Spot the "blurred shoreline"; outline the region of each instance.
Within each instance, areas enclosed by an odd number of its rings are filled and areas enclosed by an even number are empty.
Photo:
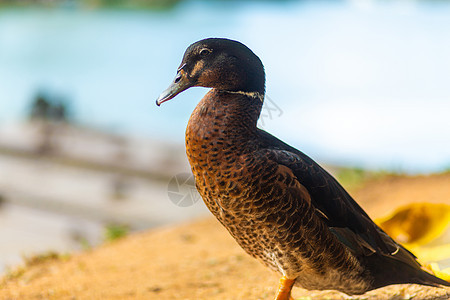
[[[0,204],[0,236],[8,241],[8,246],[0,248],[0,273],[6,266],[20,263],[22,255],[51,251],[68,252],[103,243],[106,227],[111,226],[125,226],[130,232],[183,221],[206,214],[206,208],[198,204],[187,207],[180,207],[169,201],[167,188],[170,179],[177,174],[190,172],[183,146],[161,141],[129,138],[61,123],[44,121],[32,121],[0,128]]]
[[[106,230],[111,226],[122,226],[131,232],[182,222],[209,214],[196,191],[192,178],[182,186],[170,188],[177,176],[192,176],[183,145],[155,139],[128,137],[66,123],[42,119],[0,126],[0,220],[0,236],[9,242],[7,246],[0,248],[0,274],[8,267],[20,263],[24,257],[49,251],[70,252],[97,245],[104,242]],[[173,202],[174,189],[184,198],[188,197],[193,203]],[[327,170],[335,174],[340,168],[327,166]]]
[[[39,119],[0,127],[0,222],[0,236],[9,243],[0,249],[0,273],[5,272],[9,267],[20,264],[24,258],[51,251],[69,253],[98,245],[105,241],[105,235],[110,226],[121,226],[131,232],[187,221],[210,214],[201,201],[184,204],[170,198],[170,192],[186,197],[187,193],[196,193],[191,199],[200,199],[191,181],[184,190],[179,186],[170,191],[170,185],[175,177],[181,174],[191,174],[183,145],[160,140],[128,137],[60,122]],[[324,165],[347,188],[353,189],[368,179],[389,175],[385,172],[377,172]]]

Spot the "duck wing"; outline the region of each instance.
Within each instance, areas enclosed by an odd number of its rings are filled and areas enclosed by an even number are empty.
[[[391,239],[386,233],[374,223],[366,213],[337,181],[336,179],[305,154],[281,141],[263,130],[259,130],[259,140],[262,150],[272,160],[290,169],[300,183],[306,188],[310,195],[312,204],[315,208],[318,216],[325,222],[329,229],[338,239],[342,243],[357,255],[368,256],[375,253],[395,258],[415,267],[421,266],[417,263],[414,255]]]

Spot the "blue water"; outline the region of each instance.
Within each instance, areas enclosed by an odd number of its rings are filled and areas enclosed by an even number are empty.
[[[242,41],[257,53],[265,65],[267,76],[267,92],[272,102],[273,113],[266,109],[262,127],[320,161],[412,172],[440,171],[450,166],[450,3],[430,1],[400,1],[394,4],[387,1],[334,2],[312,1],[246,1],[184,1],[170,11],[136,11],[61,9],[48,10],[3,8],[0,13],[0,125],[23,119],[30,101],[39,90],[71,100],[76,122],[128,134],[169,139],[183,143],[185,126],[191,112],[206,90],[202,88],[192,88],[158,109],[153,102],[172,80],[185,48],[191,43],[204,37],[226,37]]]

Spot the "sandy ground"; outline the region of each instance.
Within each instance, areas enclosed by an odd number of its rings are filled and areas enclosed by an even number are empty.
[[[225,230],[213,217],[186,224],[159,229],[132,235],[89,251],[67,257],[62,256],[37,259],[27,266],[16,270],[0,281],[0,299],[272,299],[277,287],[278,275],[271,272],[241,250]],[[414,201],[419,202],[441,202],[450,203],[450,173],[438,175],[415,177],[389,177],[371,181],[352,193],[371,216],[376,217],[383,215],[400,205]],[[413,285],[399,285],[379,289],[351,299],[450,299],[450,288],[432,288]],[[346,295],[330,291],[318,292],[294,288],[293,295],[295,299],[350,299]]]

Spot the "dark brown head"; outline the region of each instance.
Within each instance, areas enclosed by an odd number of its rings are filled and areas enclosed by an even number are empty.
[[[197,42],[189,46],[186,51],[183,58],[174,81],[159,97],[156,102],[158,106],[162,103],[171,99],[181,92],[193,86],[210,87],[223,91],[243,93],[256,94],[260,96],[264,95],[265,85],[265,77],[264,68],[259,58],[247,47],[243,44],[239,42],[227,39],[217,38],[209,38]]]

